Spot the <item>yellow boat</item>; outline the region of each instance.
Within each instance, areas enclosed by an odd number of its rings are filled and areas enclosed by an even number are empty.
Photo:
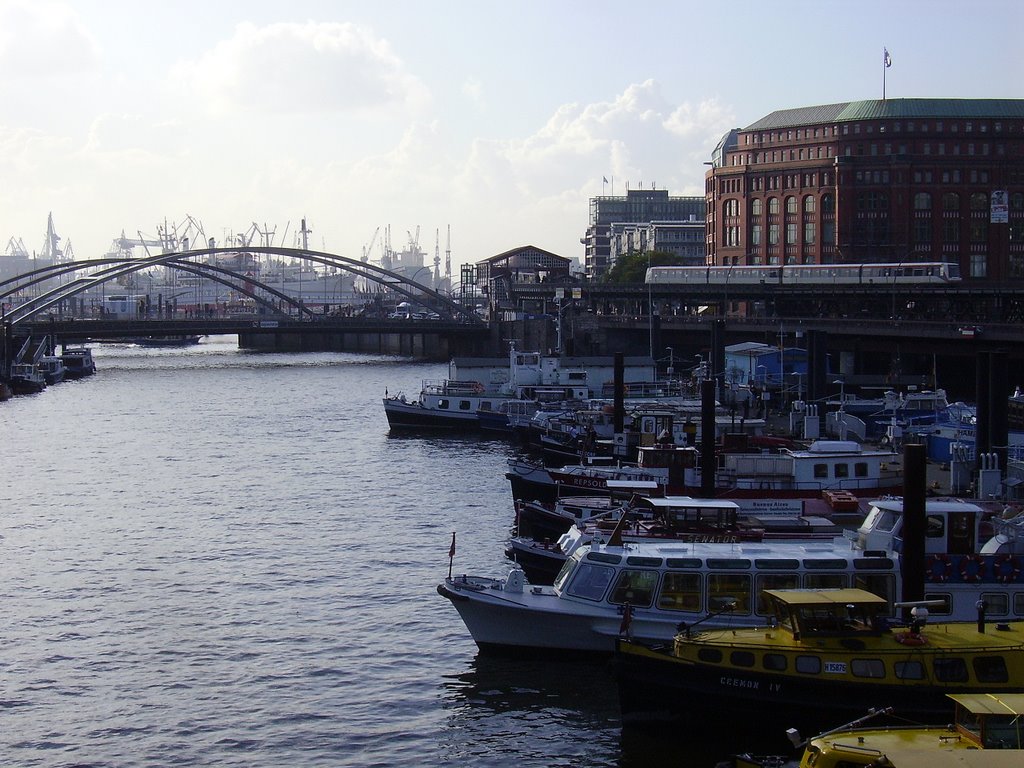
[[[1024,765],[1024,694],[952,694],[948,697],[955,702],[955,715],[953,724],[938,726],[898,726],[878,728],[842,728],[814,737],[807,743],[800,764],[800,768],[883,768],[944,768],[948,766],[965,766],[981,768],[995,768]]]
[[[724,719],[763,733],[795,725],[804,732],[815,732],[873,709],[888,707],[920,722],[938,721],[947,714],[946,694],[991,694],[1024,693],[1024,623],[926,623],[924,610],[911,626],[892,628],[883,617],[890,611],[884,599],[860,589],[832,590],[765,590],[775,618],[771,626],[764,628],[680,632],[671,645],[650,647],[620,639],[615,660],[623,721],[668,718],[719,723]]]

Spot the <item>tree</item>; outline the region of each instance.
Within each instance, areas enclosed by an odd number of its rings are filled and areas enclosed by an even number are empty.
[[[604,282],[611,283],[641,283],[645,282],[647,267],[652,266],[675,266],[684,264],[682,257],[676,254],[661,251],[645,252],[630,251],[630,252],[618,258],[613,266],[605,273]]]

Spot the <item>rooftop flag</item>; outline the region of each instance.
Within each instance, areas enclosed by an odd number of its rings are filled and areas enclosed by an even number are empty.
[[[884,55],[883,59],[885,67],[891,67],[892,59],[889,53],[886,48],[883,48]]]

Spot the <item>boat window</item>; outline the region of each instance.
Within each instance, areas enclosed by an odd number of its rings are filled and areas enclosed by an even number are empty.
[[[705,648],[703,647],[698,649],[698,659],[701,661],[711,663],[720,663],[722,660],[722,652],[716,648]]]
[[[881,659],[852,659],[850,667],[852,674],[856,677],[881,679],[885,677],[885,666]]]
[[[864,523],[864,527],[879,531],[891,532],[899,519],[899,515],[890,510],[875,508]]]
[[[869,476],[868,468],[868,464],[865,462],[856,462],[854,465],[855,477],[860,478],[865,478]]]
[[[699,558],[666,558],[666,566],[670,568],[683,568],[688,569],[701,568],[702,564],[702,560]]]
[[[830,558],[826,559],[804,559],[803,562],[804,567],[809,570],[820,569],[845,570],[848,566],[847,560],[840,558]]]
[[[755,658],[754,654],[748,651],[733,651],[730,655],[730,663],[736,666],[745,667],[753,667],[755,663]]]
[[[627,602],[634,606],[650,606],[658,580],[658,572],[651,570],[623,570],[619,575],[613,591],[608,602],[619,604]]]
[[[700,574],[692,573],[665,573],[657,607],[666,610],[697,611],[701,610],[701,579]]]
[[[1005,661],[1002,656],[981,656],[973,659],[973,666],[975,675],[980,683],[1003,683],[1008,682],[1009,677]]]
[[[926,519],[926,537],[931,538],[945,538],[945,518],[941,515],[928,515]]]
[[[919,661],[897,661],[894,665],[894,671],[897,678],[907,680],[919,680],[924,679],[925,674],[923,664]]]
[[[708,575],[708,611],[718,611],[725,607],[727,603],[734,602],[733,614],[749,614],[751,610],[751,577],[746,574],[724,574],[714,573]]]
[[[459,406],[460,410],[468,411],[469,410],[473,410],[471,407],[471,401],[467,400],[459,400]]]
[[[895,578],[890,574],[876,574],[858,573],[855,577],[853,586],[867,591],[886,599],[890,605],[895,601]]]
[[[848,580],[846,574],[806,574],[804,577],[804,588],[809,589],[825,589],[844,588],[848,586]]]
[[[633,556],[627,556],[627,564],[639,566],[660,567],[662,563],[661,558]]]
[[[868,557],[866,558],[859,558],[853,561],[855,570],[891,570],[895,567],[892,559],[881,557]]]
[[[1020,749],[1022,744],[1022,725],[1020,716],[1000,716],[988,715],[984,719],[982,746],[988,749]],[[973,731],[977,733],[976,726]]]
[[[969,678],[967,666],[963,658],[954,657],[952,658],[936,658],[933,662],[934,676],[937,681],[950,683],[957,682],[967,682]]]
[[[802,655],[796,657],[795,664],[795,670],[800,673],[805,674],[820,674],[821,670],[821,661],[819,657],[815,656]]]
[[[614,574],[614,569],[606,566],[593,565],[589,563],[581,563],[567,590],[567,594],[593,600],[601,600]]]
[[[1009,613],[1008,596],[1006,593],[982,593],[981,598],[986,604],[985,609],[988,616],[1005,616]]]
[[[765,670],[774,671],[786,671],[787,667],[787,659],[783,654],[765,653],[762,660],[762,665]]]
[[[1014,595],[1014,614],[1018,616],[1024,615],[1024,592],[1019,592]]]
[[[754,563],[757,570],[794,570],[799,568],[799,561],[796,559],[755,559]]]
[[[481,401],[477,409],[483,411],[488,411],[488,412],[493,410],[492,401]]]
[[[836,478],[849,478],[849,465],[845,463],[837,463],[834,467],[834,474]]]
[[[828,479],[828,465],[823,463],[818,463],[813,466],[813,477],[816,479]]]
[[[448,409],[450,406],[449,399],[438,399],[437,406],[438,409]]]
[[[574,558],[568,558],[563,565],[555,579],[552,585],[557,589],[561,589],[565,585],[577,562]]]
[[[799,587],[799,577],[796,573],[786,574],[771,573],[773,574],[760,574],[756,576],[755,585],[755,592],[757,599],[756,612],[761,615],[773,615],[774,612],[770,601],[764,593],[764,590],[773,589],[795,589]]]
[[[929,614],[940,615],[947,615],[951,614],[951,596],[947,593],[925,593],[924,598],[925,601],[943,601],[942,605],[928,605]]]
[[[707,562],[708,568],[725,569],[749,569],[751,565],[750,559],[736,558],[708,558]]]
[[[621,560],[621,556],[613,554],[596,552],[591,551],[586,555],[586,559],[605,563],[618,564]]]

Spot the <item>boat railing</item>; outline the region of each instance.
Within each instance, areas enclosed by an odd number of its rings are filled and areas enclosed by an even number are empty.
[[[1009,541],[1016,541],[1024,539],[1024,511],[1014,517],[1009,519],[996,518],[991,521],[994,534],[1006,536]]]
[[[474,395],[486,394],[486,387],[479,381],[463,381],[442,379],[440,380],[423,380],[422,385],[422,390],[424,394],[440,396]]]

